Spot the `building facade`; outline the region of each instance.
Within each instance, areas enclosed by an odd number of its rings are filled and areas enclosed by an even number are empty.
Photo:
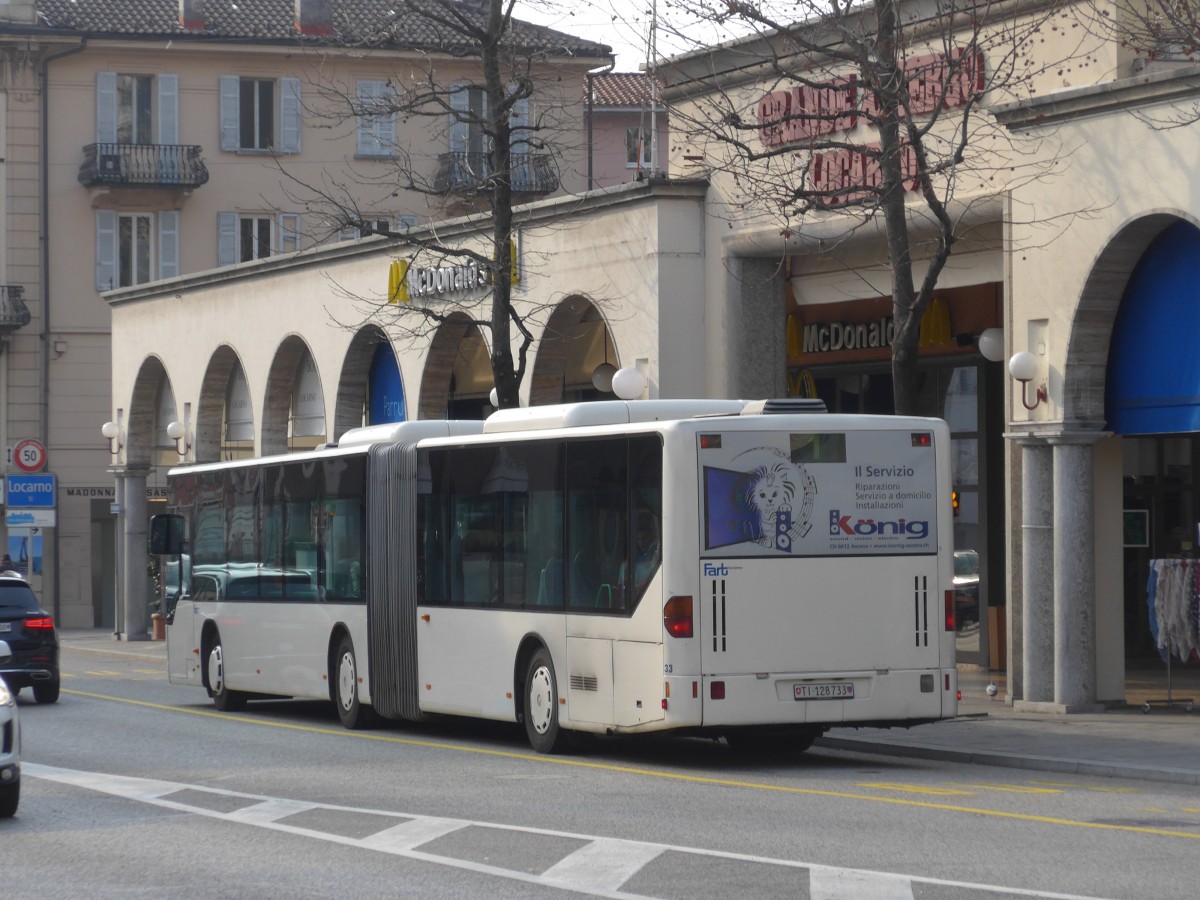
[[[479,60],[442,51],[439,30],[382,2],[270,1],[237,5],[171,0],[17,0],[0,6],[4,152],[0,224],[0,284],[4,284],[0,320],[0,443],[8,452],[6,474],[23,475],[11,454],[17,445],[45,447],[44,467],[58,485],[54,510],[10,511],[0,536],[62,625],[121,627],[115,587],[118,575],[117,495],[109,469],[118,460],[129,422],[113,419],[111,313],[101,293],[416,226],[475,210],[487,156],[480,153],[481,120],[453,122],[448,114],[409,118],[396,111],[401,85],[435,85],[455,108],[475,109],[483,92]],[[606,47],[547,29],[517,24],[538,96],[514,107],[513,128],[535,127],[557,155],[517,147],[513,191],[522,201],[579,191],[586,179],[579,86],[587,71],[611,60]],[[157,465],[177,460],[164,417],[151,457],[145,496],[152,502],[164,496]],[[98,431],[108,420],[118,436],[105,445]],[[156,408],[172,408],[176,398],[156,396]]]
[[[665,172],[669,141],[669,112],[660,100],[661,88],[653,75],[646,73],[597,72],[589,75],[585,83],[585,98],[589,139],[589,190],[651,177]]]

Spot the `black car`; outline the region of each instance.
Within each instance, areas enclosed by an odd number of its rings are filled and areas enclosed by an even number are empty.
[[[41,606],[37,597],[26,581],[16,573],[6,572],[0,574],[0,640],[7,642],[11,650],[11,658],[0,665],[0,675],[14,694],[30,685],[38,703],[53,703],[58,699],[60,690],[59,651],[57,635],[53,619]]]

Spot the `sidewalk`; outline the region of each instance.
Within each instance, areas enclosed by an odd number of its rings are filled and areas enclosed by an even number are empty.
[[[904,729],[834,728],[818,742],[819,746],[886,755],[954,761],[1063,774],[1096,775],[1200,786],[1200,666],[1173,666],[1171,696],[1175,701],[1196,698],[1196,711],[1188,713],[1180,706],[1155,705],[1145,714],[1142,703],[1166,698],[1166,670],[1128,673],[1125,708],[1094,714],[1057,715],[1014,711],[1005,701],[1004,673],[961,670],[958,677],[962,696],[957,719]],[[91,653],[162,662],[166,659],[165,641],[118,641],[109,630],[66,629],[59,632],[61,646],[68,652]],[[986,694],[989,682],[998,686],[995,698]]]

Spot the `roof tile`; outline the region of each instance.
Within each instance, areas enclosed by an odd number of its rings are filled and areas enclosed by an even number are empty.
[[[39,28],[107,37],[169,36],[181,39],[229,40],[271,43],[301,40],[368,44],[391,49],[462,50],[464,37],[421,11],[422,5],[432,12],[440,6],[437,0],[327,0],[334,30],[331,38],[303,37],[296,30],[293,0],[206,0],[201,5],[205,29],[193,32],[181,26],[179,0],[35,0]],[[514,20],[514,35],[524,48],[559,55],[589,58],[603,58],[611,53],[610,47],[538,25]],[[487,6],[479,0],[458,0],[457,9],[481,19]],[[29,27],[0,22],[0,31],[26,31]]]

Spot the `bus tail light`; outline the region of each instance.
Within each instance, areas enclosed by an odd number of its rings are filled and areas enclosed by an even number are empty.
[[[675,596],[669,598],[664,608],[664,623],[667,633],[676,638],[693,638],[693,598],[689,596]]]
[[[710,697],[714,700],[724,700],[726,695],[725,686],[725,682],[721,681],[712,681],[710,684]]]
[[[945,590],[945,631],[952,632],[956,630],[955,613],[955,592],[952,590]]]

